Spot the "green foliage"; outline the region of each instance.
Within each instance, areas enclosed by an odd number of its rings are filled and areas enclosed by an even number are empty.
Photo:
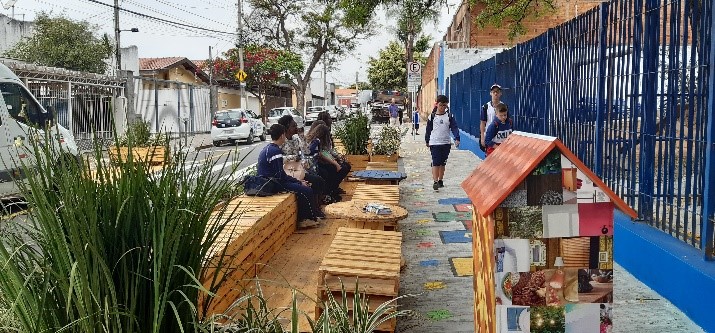
[[[527,32],[522,22],[527,18],[538,18],[544,15],[555,12],[555,0],[514,0],[507,3],[501,0],[470,0],[471,5],[483,6],[484,8],[476,18],[476,22],[483,28],[489,26],[509,29],[508,37],[511,42],[518,36]]]
[[[94,33],[100,30],[86,21],[74,21],[63,16],[51,17],[46,13],[42,12],[37,17],[35,24],[35,32],[32,36],[21,41],[5,53],[5,56],[45,66],[64,68],[72,70],[104,74],[108,67],[105,62],[113,53],[113,44],[106,35],[99,37]]]
[[[201,269],[223,229],[223,224],[209,222],[214,218],[230,218],[235,213],[223,205],[216,205],[233,190],[231,183],[219,179],[212,171],[212,162],[188,161],[186,153],[176,153],[160,173],[155,173],[130,154],[125,161],[104,159],[101,148],[98,144],[91,155],[78,161],[70,157],[57,159],[68,154],[55,145],[38,146],[36,141],[31,141],[36,163],[22,166],[28,182],[19,184],[29,206],[27,220],[8,227],[0,249],[0,261],[3,265],[0,275],[0,304],[9,304],[21,332],[194,332],[202,327],[197,308],[200,291],[208,292],[224,282],[217,273],[214,279]],[[225,265],[223,251],[213,255],[216,265]],[[55,134],[47,133],[44,142],[51,142]],[[199,281],[213,281],[206,290]],[[184,168],[191,162],[196,168]]]
[[[532,306],[530,315],[531,321],[530,328],[532,333],[550,333],[565,332],[565,309],[561,306],[540,306],[536,307]]]
[[[372,35],[374,30],[370,20],[359,20],[351,18],[343,4],[345,0],[298,0],[294,1],[274,0],[249,0],[250,5],[253,9],[252,14],[247,18],[246,25],[252,36],[261,43],[278,49],[297,53],[304,59],[308,59],[304,71],[292,73],[290,83],[296,90],[297,106],[301,111],[304,106],[304,94],[310,82],[312,73],[320,61],[325,61],[329,68],[339,64],[344,56],[354,50],[358,42]]]
[[[399,127],[389,126],[383,126],[380,131],[377,137],[373,140],[374,144],[372,153],[376,155],[392,155],[398,152],[400,148],[401,143],[401,139],[405,134],[407,130],[401,131]]]
[[[379,90],[391,90],[406,91],[407,86],[405,48],[396,41],[391,41],[387,47],[379,51],[378,59],[371,57],[368,61],[368,79],[372,87]]]
[[[557,150],[553,150],[542,160],[532,173],[532,175],[558,174],[562,173],[561,158],[561,153]]]
[[[369,121],[367,116],[360,112],[351,114],[342,124],[334,124],[334,133],[342,142],[348,154],[353,155],[358,155],[367,154],[367,146],[369,138]]]
[[[150,129],[150,125],[148,122],[140,121],[135,121],[130,123],[124,136],[120,137],[118,141],[120,146],[144,147],[157,146],[165,146],[168,142],[168,138],[162,133],[158,133],[152,136]]]

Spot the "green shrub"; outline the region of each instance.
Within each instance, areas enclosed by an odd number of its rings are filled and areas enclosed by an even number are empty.
[[[119,138],[119,145],[122,146],[145,147],[154,146],[163,146],[169,141],[165,134],[159,133],[152,135],[150,128],[150,123],[138,120],[129,124],[126,133]]]
[[[215,217],[229,217],[235,213],[222,205],[214,212],[221,199],[233,190],[233,184],[220,180],[212,171],[212,158],[203,163],[192,161],[196,167],[186,169],[188,155],[177,153],[160,173],[151,172],[148,165],[136,162],[131,156],[124,161],[110,161],[103,158],[100,145],[95,146],[92,155],[75,163],[65,163],[58,168],[55,157],[62,153],[51,145],[40,147],[36,143],[33,147],[36,165],[23,165],[28,181],[20,187],[29,207],[27,221],[14,226],[16,230],[7,234],[0,246],[0,304],[7,304],[22,332],[196,332],[202,327],[197,308],[199,293],[214,290],[224,281],[218,276],[206,291],[199,281],[209,281],[202,271],[202,264],[225,226],[209,221]],[[52,142],[49,133],[44,142]]]
[[[380,131],[377,137],[373,140],[374,144],[372,153],[375,155],[392,155],[398,152],[400,148],[402,137],[406,132],[406,128],[402,133],[398,127],[390,126],[383,126]]]
[[[361,113],[355,113],[348,117],[341,125],[335,126],[334,131],[335,136],[339,138],[345,147],[347,154],[354,155],[358,155],[367,154],[367,146],[369,138],[369,120],[367,116]]]

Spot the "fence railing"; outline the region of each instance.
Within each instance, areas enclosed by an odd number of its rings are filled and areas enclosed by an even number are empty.
[[[715,172],[706,163],[715,135],[715,126],[708,126],[713,120],[712,90],[709,85],[713,43],[713,1],[689,0],[675,1],[641,0],[622,0],[605,3],[525,43],[517,45],[450,77],[448,87],[452,109],[462,129],[479,137],[479,112],[482,105],[490,100],[489,88],[495,81],[504,87],[502,100],[508,104],[516,129],[558,137],[629,204],[637,209],[640,219],[704,252],[706,258],[713,259],[713,212],[715,201],[705,196],[706,187],[715,183]]]
[[[148,122],[152,131],[172,134],[206,132],[211,131],[210,87],[203,85],[197,85],[175,81],[160,80],[149,77],[134,77],[134,103],[135,111],[144,121]]]

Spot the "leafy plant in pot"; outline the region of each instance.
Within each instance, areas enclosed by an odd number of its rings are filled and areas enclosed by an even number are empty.
[[[369,119],[363,114],[353,114],[345,120],[343,124],[339,125],[334,125],[334,135],[341,140],[347,153],[346,158],[353,167],[353,171],[362,164],[366,164],[369,159],[367,152],[367,148],[370,134],[369,131]]]
[[[120,137],[117,141],[118,146],[110,147],[110,154],[119,158],[125,161],[131,155],[140,162],[146,162],[150,164],[163,164],[169,160],[168,138],[163,133],[159,133],[152,135],[150,129],[148,122],[140,121],[135,121],[129,125],[124,136]],[[134,154],[129,154],[130,149]]]
[[[373,141],[375,142],[372,153],[370,157],[370,161],[397,161],[399,151],[402,137],[407,132],[402,132],[399,128],[391,126],[383,126],[377,137]]]

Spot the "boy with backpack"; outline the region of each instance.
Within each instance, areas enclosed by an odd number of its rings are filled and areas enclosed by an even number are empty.
[[[509,135],[513,132],[513,123],[512,119],[508,117],[508,109],[505,103],[498,103],[495,108],[495,118],[492,123],[490,123],[486,131],[485,138],[486,154],[487,158],[494,150],[497,146],[504,142]]]
[[[454,137],[455,147],[459,148],[460,138],[456,120],[453,115],[448,110],[448,97],[440,94],[437,98],[437,104],[428,118],[425,136],[426,145],[430,148],[432,159],[432,174],[434,183],[433,188],[435,191],[444,186],[443,181],[447,161],[451,147],[451,141],[450,132]]]
[[[502,103],[500,99],[502,95],[502,90],[501,86],[495,83],[490,87],[490,91],[491,101],[484,104],[481,111],[480,118],[480,147],[482,151],[486,151],[485,137],[487,126],[493,122],[495,117],[495,109],[498,104]]]

